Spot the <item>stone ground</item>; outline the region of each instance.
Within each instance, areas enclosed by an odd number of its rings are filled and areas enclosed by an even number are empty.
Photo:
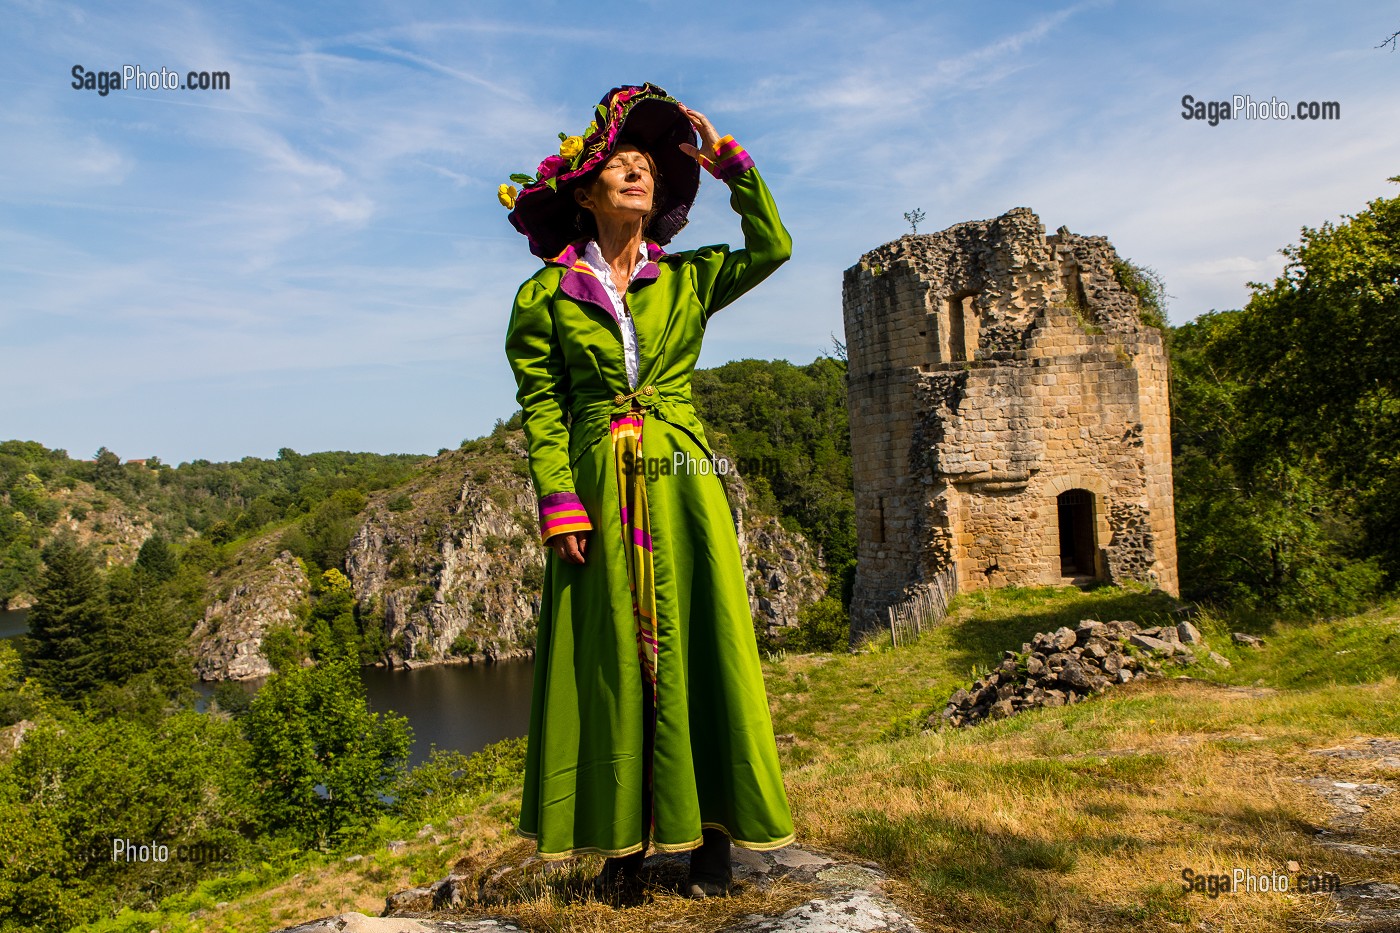
[[[1396,787],[1387,784],[1343,781],[1321,776],[1296,779],[1314,790],[1336,810],[1326,825],[1317,831],[1315,841],[1318,845],[1358,857],[1394,863],[1400,856],[1400,840],[1393,846],[1362,844],[1354,840],[1365,828],[1365,818],[1373,801],[1395,792]],[[1400,885],[1367,880],[1343,885],[1332,897],[1336,913],[1326,922],[1325,929],[1355,933],[1400,933]],[[1357,736],[1347,746],[1311,750],[1313,755],[1345,761],[1374,761],[1380,770],[1391,773],[1400,780],[1400,740]]]
[[[845,861],[811,848],[793,845],[766,853],[732,847],[735,885],[764,890],[779,879],[811,886],[818,895],[797,906],[777,914],[749,914],[716,933],[920,933],[921,928],[888,897],[882,886],[886,876],[871,863]],[[342,914],[283,929],[282,933],[526,933],[522,927],[505,919],[470,916],[472,903],[500,903],[514,883],[552,871],[548,864],[530,857],[523,862],[484,874],[454,874],[429,886],[397,893],[388,899],[384,917],[373,918],[357,913]],[[649,883],[679,889],[688,871],[688,853],[648,857],[643,872]]]

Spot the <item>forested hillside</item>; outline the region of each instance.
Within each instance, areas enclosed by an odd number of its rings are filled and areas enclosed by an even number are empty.
[[[82,540],[97,547],[104,564],[131,564],[145,538],[156,532],[172,543],[199,537],[197,560],[212,561],[211,550],[280,522],[300,521],[306,540],[302,549],[323,568],[337,565],[344,557],[346,517],[363,507],[365,493],[403,483],[425,456],[332,452],[303,455],[284,447],[273,461],[248,456],[237,462],[215,463],[201,459],[171,467],[154,458],[129,464],[103,446],[91,461],[72,459],[65,450],[51,450],[34,441],[0,441],[0,571],[0,608],[27,602],[38,576],[40,548],[59,527],[68,527]]]
[[[1356,217],[1303,231],[1300,244],[1285,249],[1290,267],[1276,282],[1257,285],[1245,309],[1207,313],[1168,332],[1173,372],[1173,445],[1181,577],[1186,596],[1288,611],[1343,611],[1391,584],[1400,570],[1400,394],[1394,362],[1400,355],[1400,198],[1379,198]],[[346,552],[370,493],[408,483],[426,457],[330,452],[302,455],[284,447],[274,461],[249,457],[235,463],[125,464],[103,447],[93,461],[78,461],[33,441],[0,442],[0,606],[28,604],[38,580],[43,544],[62,526],[98,549],[102,565],[131,564],[146,537],[158,532],[186,563],[207,568],[229,560],[241,541],[279,527],[279,544],[307,562],[312,577],[344,568]],[[848,603],[856,547],[843,361],[839,354],[799,366],[783,361],[742,360],[694,374],[694,399],[719,451],[740,464],[757,505],[815,544],[831,580],[831,595]]]

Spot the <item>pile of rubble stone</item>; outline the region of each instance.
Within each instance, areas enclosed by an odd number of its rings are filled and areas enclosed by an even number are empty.
[[[1200,632],[1189,622],[1140,629],[1134,622],[1084,620],[1074,629],[1064,626],[1053,632],[1036,634],[1031,642],[1022,644],[1020,652],[1007,650],[997,669],[975,681],[970,689],[960,688],[951,696],[944,711],[929,716],[929,727],[970,725],[987,718],[1000,719],[1025,709],[1069,705],[1106,690],[1110,686],[1159,674],[1164,660],[1187,665],[1203,657],[1228,668],[1228,660],[1208,648]]]

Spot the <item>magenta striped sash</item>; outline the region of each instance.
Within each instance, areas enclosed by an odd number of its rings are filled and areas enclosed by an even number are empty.
[[[653,555],[645,479],[645,471],[641,469],[643,410],[633,410],[612,419],[610,426],[619,496],[621,525],[627,560],[627,569],[632,598],[639,658],[644,681],[649,685],[655,703],[658,647],[656,624],[656,600]]]

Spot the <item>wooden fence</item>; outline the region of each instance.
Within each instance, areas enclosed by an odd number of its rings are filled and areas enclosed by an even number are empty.
[[[920,587],[910,596],[901,602],[891,606],[887,610],[894,648],[917,639],[924,627],[934,625],[946,615],[949,604],[958,591],[955,568],[950,566],[942,572],[931,582]]]

